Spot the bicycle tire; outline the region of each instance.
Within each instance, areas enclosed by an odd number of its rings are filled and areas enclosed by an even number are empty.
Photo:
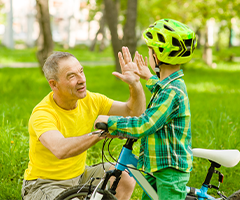
[[[228,197],[227,200],[239,200],[240,198],[240,190],[237,191]]]
[[[82,188],[82,185],[76,185],[78,186],[74,186],[67,189],[62,192],[53,199],[56,200],[70,200],[74,198],[84,199],[87,195],[89,191],[89,185],[87,185]],[[92,186],[91,190],[91,194],[94,190],[95,186]],[[79,194],[78,192],[79,190]]]

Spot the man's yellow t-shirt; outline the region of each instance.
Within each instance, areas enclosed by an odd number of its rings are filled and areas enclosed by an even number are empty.
[[[65,110],[59,107],[53,100],[53,92],[49,93],[34,109],[29,120],[30,148],[29,153],[30,160],[24,175],[24,180],[32,180],[40,178],[43,179],[64,180],[73,178],[79,176],[85,171],[86,151],[79,155],[65,159],[59,159],[38,140],[40,136],[47,131],[54,130],[60,131],[64,137],[71,137],[80,136],[91,132],[95,120],[98,115],[107,115],[112,105],[113,101],[105,96],[100,94],[87,91],[87,94],[85,98],[78,100],[78,106],[73,110]]]

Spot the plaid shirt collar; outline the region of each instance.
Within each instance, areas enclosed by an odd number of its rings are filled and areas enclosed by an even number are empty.
[[[159,81],[157,84],[161,87],[159,88],[164,89],[168,84],[174,80],[179,78],[183,76],[184,76],[182,69],[179,70],[173,73],[169,76],[164,79],[165,80]]]

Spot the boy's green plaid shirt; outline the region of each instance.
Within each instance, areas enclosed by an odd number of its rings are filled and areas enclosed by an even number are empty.
[[[155,76],[151,77],[147,82],[146,85],[153,95],[145,112],[139,117],[126,117],[126,118],[115,116],[110,116],[108,121],[109,131],[112,135],[117,135],[127,137],[141,138],[140,156],[138,163],[138,168],[150,172],[154,172],[164,168],[171,167],[186,172],[190,172],[192,168],[191,136],[191,121],[189,101],[184,80],[182,79],[183,73],[181,69],[180,71],[175,72],[168,77],[161,81]]]

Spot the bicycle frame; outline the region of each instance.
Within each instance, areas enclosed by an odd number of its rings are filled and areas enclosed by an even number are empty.
[[[132,139],[128,139],[126,143],[123,147],[118,159],[117,163],[115,167],[116,169],[121,171],[128,170],[130,174],[130,176],[134,177],[134,178],[139,185],[146,193],[149,197],[150,198],[154,200],[158,199],[158,196],[156,192],[145,178],[142,173],[138,170],[136,169],[138,160],[138,157],[132,153],[132,148],[133,144],[136,140]],[[201,188],[202,189],[195,189],[194,187],[194,193],[196,197],[200,200],[209,199],[216,200],[216,198],[212,197],[213,196],[207,194],[208,188],[209,190],[210,181],[214,172],[219,174],[219,180],[222,176],[223,179],[223,175],[219,172],[215,170],[215,168],[219,168],[221,165],[210,160],[211,164],[207,176]],[[189,194],[191,188],[187,186],[187,193]]]
[[[198,199],[199,200],[209,199],[216,200],[215,198],[207,194],[208,188],[209,187],[205,185],[201,185],[203,186],[199,189],[195,189],[195,194]],[[187,194],[191,193],[190,192],[190,187],[187,186]]]
[[[158,196],[156,192],[145,178],[143,175],[140,171],[136,170],[138,159],[132,152],[132,149],[130,149],[124,146],[125,147],[123,147],[118,159],[118,163],[116,164],[115,168],[121,171],[123,171],[126,169],[129,171],[130,175],[130,176],[134,177],[134,178],[139,185],[146,193],[151,199],[156,200],[158,199]]]
[[[219,189],[219,187],[210,184],[210,182],[214,173],[219,174],[219,183],[223,182],[223,175],[218,171],[214,168],[218,168],[222,165],[226,167],[232,167],[236,165],[240,160],[240,152],[237,150],[217,150],[197,149],[193,149],[194,156],[203,158],[207,159],[211,162],[211,166],[210,166],[205,180],[200,189],[189,187],[187,185],[187,192],[188,196],[185,198],[195,197],[201,200],[207,199],[218,200],[207,193],[208,189],[211,188]],[[111,194],[115,194],[117,186],[119,182],[122,171],[127,170],[129,173],[136,181],[139,185],[149,197],[150,199],[157,200],[158,196],[154,189],[145,178],[141,172],[137,169],[138,157],[132,153],[132,146],[137,140],[132,138],[128,138],[120,153],[119,157],[115,166],[116,169],[106,172],[106,174],[101,190],[105,190],[108,181],[111,176],[115,176],[116,178],[110,190]],[[105,124],[99,124],[98,128],[107,131],[107,128]],[[227,199],[227,197],[222,194],[218,190],[219,199]],[[91,198],[91,200],[96,200],[96,198]]]

